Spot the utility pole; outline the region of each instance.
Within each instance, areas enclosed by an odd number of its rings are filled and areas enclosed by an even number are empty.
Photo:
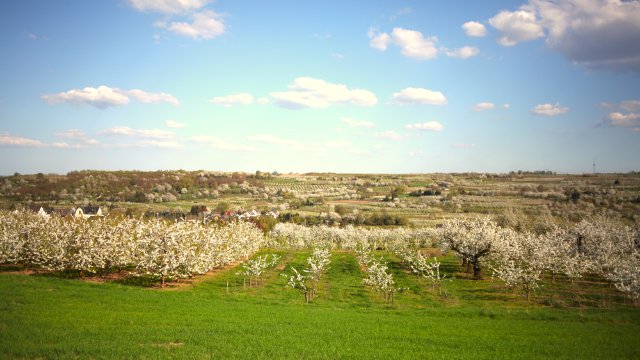
[[[593,164],[593,174],[596,174],[596,164],[594,159]]]

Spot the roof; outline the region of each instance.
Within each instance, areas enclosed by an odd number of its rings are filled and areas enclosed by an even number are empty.
[[[98,206],[82,206],[84,207],[80,207],[85,215],[88,215],[97,214],[100,209],[100,207]]]

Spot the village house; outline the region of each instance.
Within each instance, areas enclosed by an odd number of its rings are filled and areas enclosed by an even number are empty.
[[[76,219],[88,219],[92,217],[100,217],[104,216],[100,207],[96,206],[83,206],[73,210],[74,215],[72,216]]]

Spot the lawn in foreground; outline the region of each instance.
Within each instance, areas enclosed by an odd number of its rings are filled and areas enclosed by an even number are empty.
[[[619,358],[640,358],[640,311],[636,308],[597,309],[555,308],[536,306],[508,306],[496,301],[455,299],[457,284],[450,284],[454,305],[441,305],[430,291],[414,288],[420,281],[408,278],[403,281],[414,282],[412,293],[398,295],[398,303],[388,309],[375,293],[360,284],[360,271],[351,254],[342,253],[333,255],[331,269],[323,279],[315,302],[307,305],[296,290],[283,288],[287,278],[278,275],[288,269],[274,270],[265,276],[261,286],[247,289],[235,285],[227,292],[226,283],[229,273],[223,272],[213,278],[179,290],[160,290],[113,284],[97,284],[53,277],[0,274],[0,358],[343,358]],[[307,253],[288,253],[283,257],[287,264],[302,265]]]

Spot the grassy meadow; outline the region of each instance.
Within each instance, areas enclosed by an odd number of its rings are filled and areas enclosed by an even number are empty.
[[[362,283],[363,275],[353,252],[333,252],[330,268],[319,283],[316,298],[307,305],[301,293],[285,286],[291,265],[302,269],[309,252],[279,251],[282,258],[278,266],[268,271],[256,285],[249,287],[236,274],[237,268],[232,267],[176,284],[164,290],[157,288],[157,283],[143,279],[99,283],[70,278],[56,274],[26,274],[19,271],[0,272],[0,358],[16,359],[121,358],[196,358],[413,358],[518,358],[615,359],[640,357],[640,310],[597,279],[584,279],[579,283],[558,282],[563,289],[552,297],[548,280],[529,302],[520,294],[487,277],[483,280],[471,280],[454,256],[444,256],[442,268],[452,280],[446,283],[441,295],[427,281],[412,274],[391,254],[383,253],[399,286],[407,289],[397,294],[393,304],[387,305],[381,295]]]

